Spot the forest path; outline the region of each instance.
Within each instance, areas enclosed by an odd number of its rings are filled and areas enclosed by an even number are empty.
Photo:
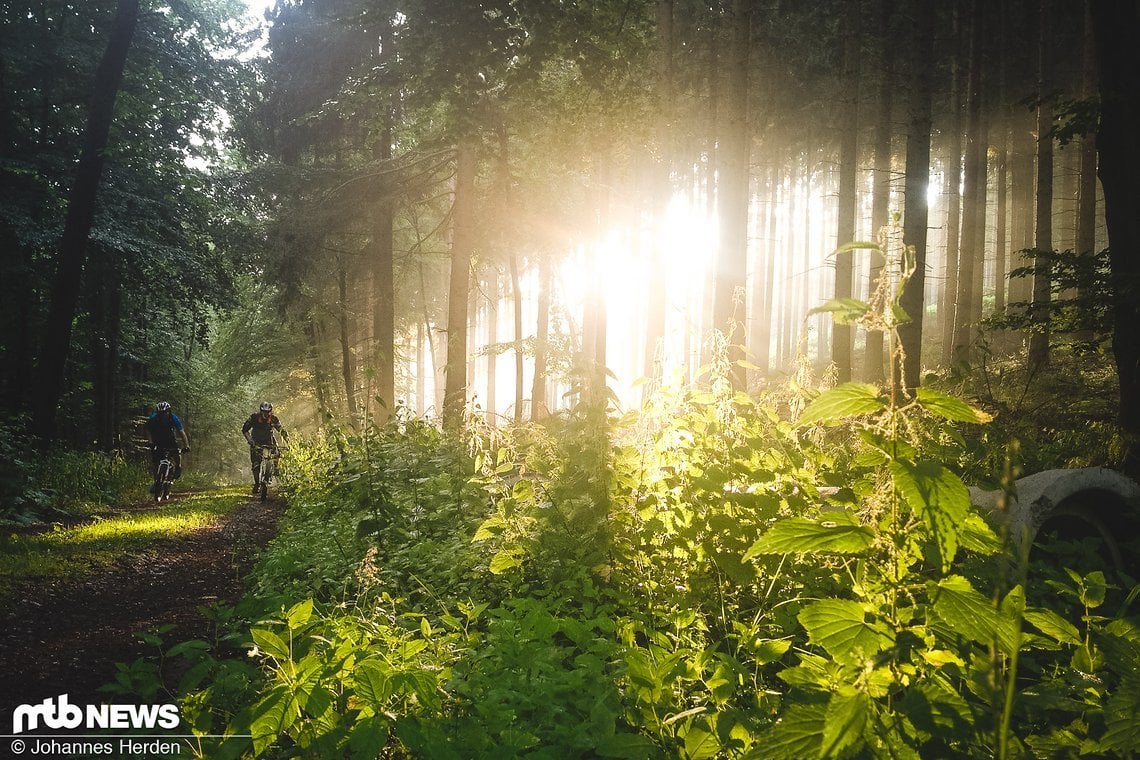
[[[166,646],[193,638],[211,639],[213,626],[201,614],[200,607],[237,602],[243,590],[243,579],[256,556],[275,533],[283,503],[273,499],[265,502],[250,499],[208,525],[181,536],[160,538],[143,551],[121,555],[113,565],[82,578],[55,579],[21,582],[16,599],[0,612],[0,725],[9,724],[12,709],[21,704],[32,704],[67,693],[70,704],[137,701],[98,691],[100,686],[113,680],[118,662],[128,663],[157,651],[139,640],[139,634],[170,624],[176,627],[162,638]],[[135,507],[140,511],[160,511],[168,505]]]

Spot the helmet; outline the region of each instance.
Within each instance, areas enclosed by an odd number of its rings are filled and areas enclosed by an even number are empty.
[[[167,412],[171,410],[171,405],[167,402],[163,401],[156,404],[156,412],[162,413],[163,412]]]
[[[266,401],[260,404],[260,412],[271,412],[273,408],[272,404]]]

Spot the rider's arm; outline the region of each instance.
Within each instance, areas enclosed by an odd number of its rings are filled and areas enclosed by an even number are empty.
[[[246,420],[241,429],[244,437],[249,445],[254,446],[251,431],[253,424],[253,418],[251,417]]]
[[[183,442],[183,446],[185,449],[189,449],[190,445],[186,431],[184,427],[179,431]]]

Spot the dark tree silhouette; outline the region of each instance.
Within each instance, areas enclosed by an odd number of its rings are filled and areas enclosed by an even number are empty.
[[[1114,289],[1113,308],[1113,348],[1120,385],[1120,423],[1125,436],[1126,452],[1122,469],[1133,478],[1140,477],[1140,333],[1135,329],[1140,320],[1140,300],[1136,295],[1140,277],[1140,216],[1135,212],[1140,206],[1140,187],[1136,181],[1140,173],[1140,137],[1135,128],[1140,121],[1140,45],[1140,4],[1130,0],[1099,0],[1091,4],[1096,41],[1101,101],[1101,118],[1097,139],[1100,178],[1103,186]]]
[[[103,153],[107,143],[114,112],[114,108],[139,14],[139,0],[119,0],[105,51],[94,77],[91,102],[81,153],[69,199],[65,226],[59,246],[55,277],[52,285],[50,307],[43,331],[36,383],[33,388],[33,421],[38,432],[46,441],[54,438],[56,431],[56,412],[63,390],[65,368],[72,336],[72,324],[76,311],[87,254],[88,237],[94,220],[98,190],[104,161]]]

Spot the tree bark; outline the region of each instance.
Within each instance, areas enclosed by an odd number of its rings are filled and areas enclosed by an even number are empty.
[[[890,24],[892,3],[887,0],[879,0],[878,9],[880,39],[880,79],[877,94],[874,145],[874,166],[872,196],[872,233],[878,240],[889,224],[892,151],[891,147],[893,127],[891,119],[893,103],[895,61],[894,42],[890,34]],[[875,330],[867,333],[865,339],[864,377],[873,384],[885,380],[885,371],[883,351],[883,331]],[[884,259],[880,256],[872,258],[869,271],[869,291],[874,291],[884,273]]]
[[[1038,63],[1037,160],[1036,203],[1034,245],[1035,272],[1033,278],[1031,317],[1033,329],[1029,339],[1028,360],[1030,367],[1038,367],[1048,363],[1049,351],[1048,305],[1051,299],[1051,277],[1047,261],[1039,254],[1053,252],[1052,217],[1054,168],[1053,164],[1052,107],[1046,100],[1050,85],[1049,59],[1052,52],[1049,40],[1049,13],[1048,0],[1042,0],[1039,13]]]
[[[845,18],[843,82],[843,96],[840,118],[839,179],[836,248],[855,239],[857,197],[859,60],[861,43],[860,34],[860,1],[848,0]],[[832,337],[831,357],[836,366],[838,383],[851,381],[853,370],[853,334],[851,326],[831,321]],[[853,251],[836,253],[834,293],[836,299],[852,298],[853,292]]]
[[[983,24],[982,4],[976,0],[971,7],[969,69],[967,87],[967,129],[963,187],[964,200],[959,255],[952,355],[952,362],[956,364],[969,364],[972,359],[973,333],[980,314],[980,299],[975,292],[975,282],[982,266],[983,247],[979,245],[979,239],[984,237],[985,214],[986,160],[986,141],[982,121],[982,92],[981,88]]]
[[[541,419],[550,414],[546,390],[547,386],[547,369],[549,350],[549,326],[550,294],[552,274],[552,266],[549,255],[543,255],[539,261],[539,287],[535,344],[534,374],[532,380],[530,419],[533,421]]]
[[[56,410],[62,396],[66,363],[70,350],[73,323],[87,254],[87,242],[94,219],[104,151],[108,141],[114,108],[139,14],[139,0],[119,0],[106,48],[95,75],[91,103],[75,180],[69,196],[68,209],[58,255],[49,310],[41,340],[36,382],[33,387],[33,421],[36,432],[46,441],[56,436]]]
[[[457,431],[461,428],[466,404],[467,382],[466,373],[468,345],[468,304],[473,243],[474,199],[477,166],[476,149],[472,138],[464,138],[458,146],[453,215],[453,232],[451,250],[451,264],[448,309],[447,352],[442,424],[445,430]]]
[[[925,293],[925,278],[928,214],[927,192],[930,174],[931,102],[931,59],[929,53],[933,40],[933,8],[924,0],[913,0],[911,5],[915,27],[915,37],[910,60],[910,83],[908,97],[909,122],[906,155],[904,245],[913,250],[914,272],[905,284],[899,303],[910,319],[898,328],[898,336],[904,356],[902,367],[902,386],[909,390],[919,387],[921,376],[921,355]],[[896,358],[891,357],[892,366]]]
[[[721,236],[714,301],[713,327],[725,335],[729,343],[730,379],[734,389],[744,390],[747,375],[738,362],[743,359],[742,346],[746,344],[746,337],[743,333],[743,320],[737,309],[743,307],[747,268],[749,168],[750,158],[748,124],[748,66],[751,23],[751,7],[748,0],[732,0],[728,17],[729,35],[724,119],[720,126],[721,141],[718,158],[719,180],[717,187]]]
[[[1135,84],[1140,80],[1140,6],[1128,0],[1099,0],[1091,4],[1096,41],[1101,105],[1101,117],[1097,139],[1100,178],[1103,189],[1113,282],[1113,350],[1119,381],[1120,405],[1119,420],[1124,437],[1123,472],[1136,480],[1140,477],[1140,332],[1135,328],[1140,322],[1140,301],[1137,296],[1140,279],[1140,216],[1135,212],[1140,206],[1140,186],[1135,182],[1140,173],[1140,137],[1135,130],[1140,118],[1140,92]]]

